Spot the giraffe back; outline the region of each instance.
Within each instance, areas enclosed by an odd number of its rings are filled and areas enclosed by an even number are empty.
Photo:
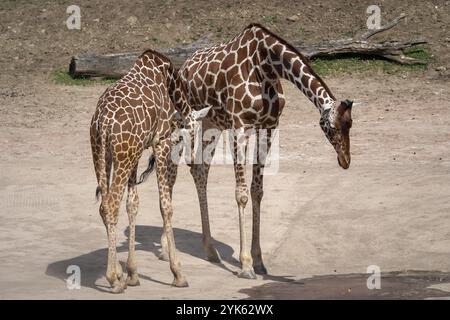
[[[97,107],[91,123],[91,136],[95,137],[103,133],[109,135],[112,142],[128,142],[128,145],[141,149],[147,147],[157,132],[160,137],[167,137],[173,129],[173,118],[175,111],[169,92],[170,80],[174,77],[175,71],[170,61],[162,55],[152,50],[148,50],[140,55],[129,72],[104,92],[98,100]]]

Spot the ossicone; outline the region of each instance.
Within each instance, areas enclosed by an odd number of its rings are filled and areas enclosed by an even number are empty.
[[[353,105],[353,101],[352,101],[348,99],[347,99],[342,102],[345,106],[347,108],[351,108]]]

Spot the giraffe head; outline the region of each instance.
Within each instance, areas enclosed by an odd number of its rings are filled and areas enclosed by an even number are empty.
[[[351,159],[350,150],[350,129],[352,125],[351,111],[353,102],[349,100],[346,100],[339,103],[335,103],[333,107],[323,110],[320,121],[320,125],[330,143],[332,144],[336,151],[337,155],[337,159],[340,166],[345,169],[349,168]]]
[[[211,106],[209,106],[199,110],[192,110],[191,114],[188,120],[188,125],[187,127],[191,128],[191,130],[197,126],[198,122],[202,120],[208,113],[211,108]]]
[[[211,105],[200,110],[193,110],[189,108],[189,113],[183,116],[178,112],[175,113],[175,119],[177,130],[173,132],[172,140],[176,143],[180,143],[184,139],[183,147],[188,147],[189,149],[188,156],[190,153],[190,159],[185,159],[188,160],[188,165],[194,163],[195,159],[195,151],[196,149],[195,144],[199,142],[197,137],[203,137],[202,126],[202,119],[207,116],[208,113],[211,108]],[[181,148],[178,155],[181,156]]]

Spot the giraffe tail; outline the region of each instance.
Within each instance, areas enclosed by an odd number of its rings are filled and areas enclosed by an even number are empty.
[[[99,186],[97,186],[95,193],[96,202],[97,201],[99,201],[101,194],[101,187]]]
[[[141,173],[139,180],[136,184],[137,185],[138,185],[146,181],[149,175],[154,171],[155,165],[155,157],[153,153],[152,153],[149,158],[148,162],[148,166],[146,170],[145,171]]]
[[[100,198],[101,195],[102,199],[107,193],[109,189],[109,185],[108,180],[111,174],[112,163],[112,159],[111,152],[109,146],[110,142],[109,135],[109,131],[106,136],[102,135],[102,128],[99,126],[97,130],[97,134],[100,139],[99,158],[98,165],[97,169],[99,173],[98,185],[95,194],[97,202]]]

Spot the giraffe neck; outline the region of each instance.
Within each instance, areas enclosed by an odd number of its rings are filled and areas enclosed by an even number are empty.
[[[187,100],[187,96],[185,92],[185,89],[176,69],[170,68],[168,76],[168,82],[169,94],[172,101],[174,105],[176,110],[180,113],[184,121],[188,126],[193,123],[192,114],[192,109],[190,105]]]
[[[305,57],[298,52],[293,46],[264,28],[260,26],[253,28],[254,35],[259,39],[260,43],[258,47],[260,59],[260,63],[263,71],[268,78],[274,79],[280,77],[285,79],[291,82],[298,87],[309,100],[314,104],[321,114],[326,110],[331,109],[335,103],[335,98],[326,84],[313,70]]]

